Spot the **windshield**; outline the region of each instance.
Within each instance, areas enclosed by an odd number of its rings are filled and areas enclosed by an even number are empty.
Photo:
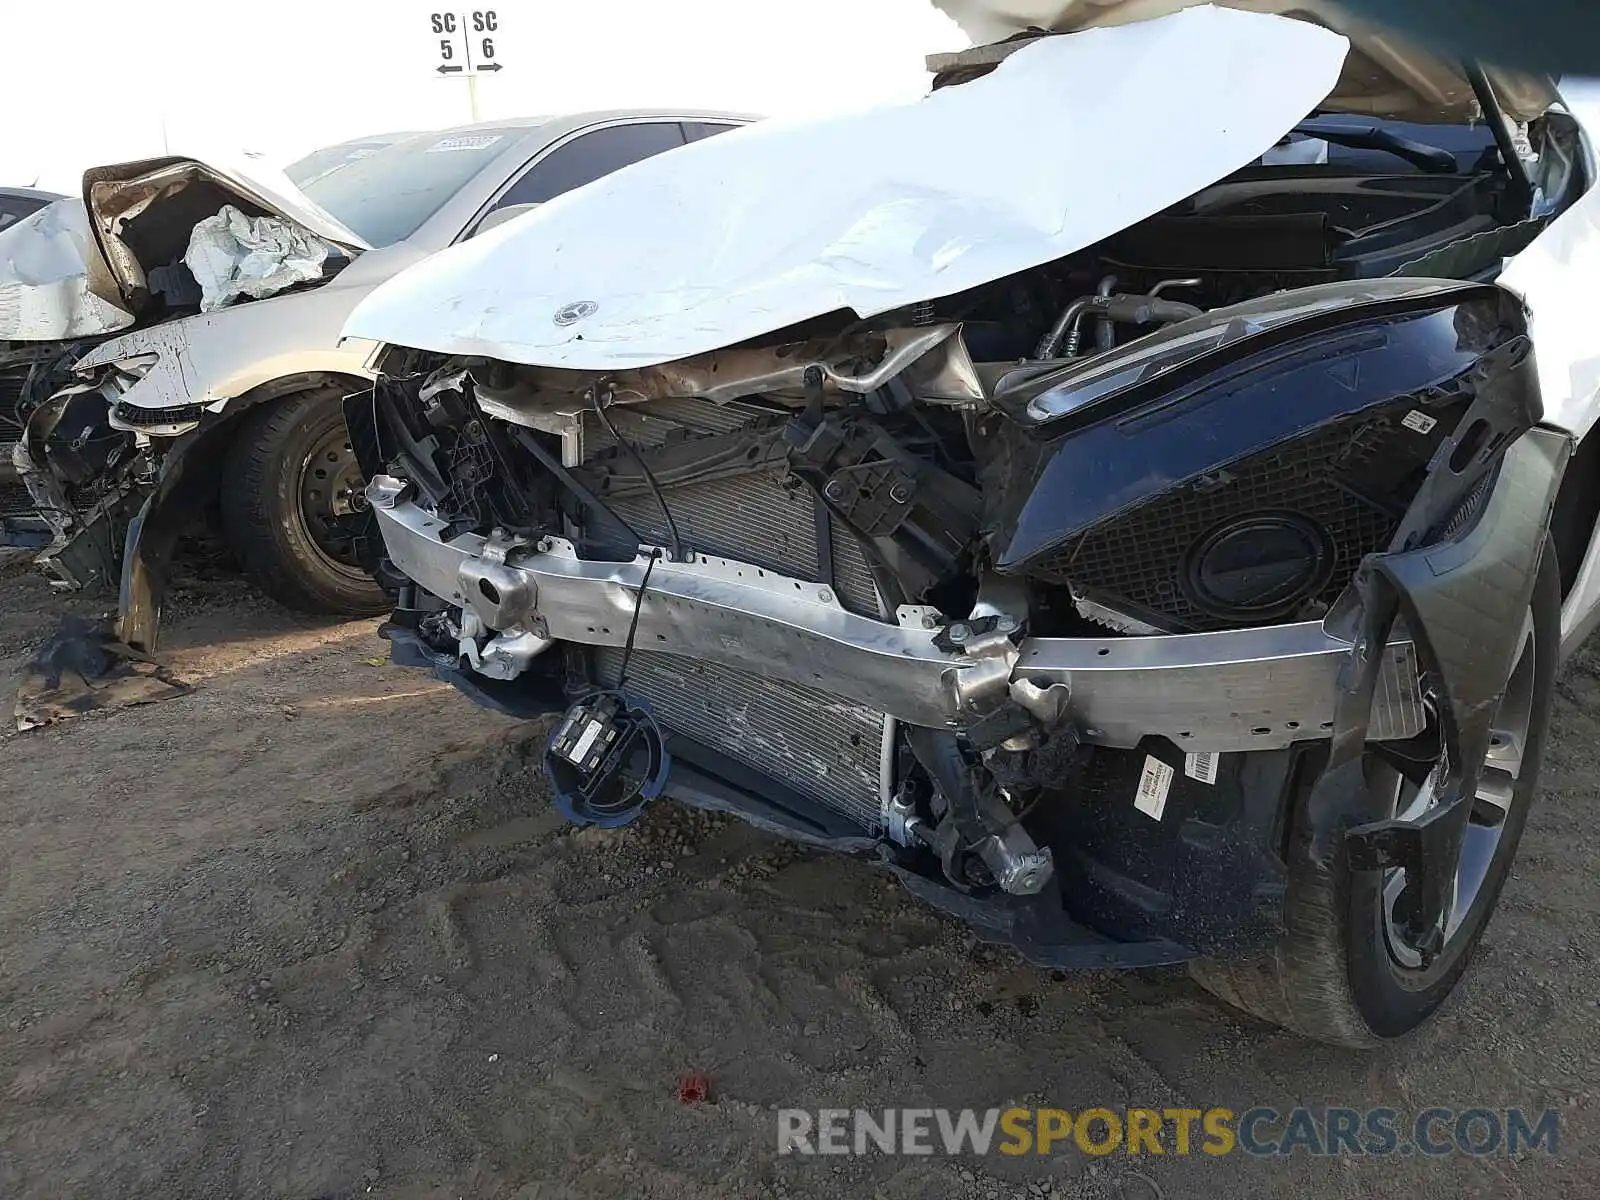
[[[451,197],[517,139],[539,126],[535,123],[466,131],[442,131],[403,138],[384,145],[378,138],[346,143],[306,157],[291,167],[290,176],[311,199],[374,246],[390,245],[410,236]]]
[[[417,136],[414,132],[376,135],[315,150],[284,168],[284,175],[301,188],[357,160],[368,157],[389,145]]]

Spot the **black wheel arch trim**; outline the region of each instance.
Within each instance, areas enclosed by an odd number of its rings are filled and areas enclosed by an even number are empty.
[[[267,403],[319,388],[348,387],[353,392],[370,391],[372,383],[357,376],[325,372],[302,372],[276,378],[229,399],[222,412],[204,415],[196,429],[175,438],[163,457],[159,478],[130,521],[124,539],[119,588],[118,638],[126,644],[147,652],[154,651],[159,634],[161,609],[177,539],[192,509],[216,483],[216,475],[207,473],[204,466],[216,464],[237,430],[242,415]]]
[[[1573,445],[1568,433],[1531,426],[1537,412],[1517,411],[1515,397],[1492,387],[1481,394],[1453,437],[1442,446],[1429,478],[1388,553],[1370,556],[1359,569],[1344,610],[1329,617],[1344,622],[1353,646],[1340,678],[1329,759],[1307,802],[1310,855],[1320,870],[1334,871],[1340,859],[1357,872],[1407,868],[1406,890],[1396,911],[1426,956],[1443,948],[1433,941],[1456,859],[1487,752],[1494,715],[1522,643],[1524,620],[1544,553],[1553,553],[1547,534],[1550,516]],[[1380,656],[1368,651],[1383,644],[1396,621],[1403,621],[1417,652],[1427,691],[1433,695],[1445,760],[1436,804],[1416,820],[1395,820],[1365,785],[1363,754]],[[1420,531],[1445,523],[1486,479],[1490,486],[1473,520],[1435,542]],[[1495,434],[1472,456],[1457,455],[1479,417],[1499,421]]]

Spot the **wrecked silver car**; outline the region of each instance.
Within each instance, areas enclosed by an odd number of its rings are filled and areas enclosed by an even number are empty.
[[[1495,904],[1537,785],[1556,663],[1595,623],[1597,358],[1577,331],[1595,319],[1595,163],[1584,97],[1429,56],[1383,35],[1228,8],[1196,7],[1121,25],[1117,5],[1061,5],[1063,37],[1036,31],[939,60],[935,90],[919,103],[824,120],[755,127],[624,172],[396,277],[355,311],[346,333],[390,343],[375,391],[346,412],[400,602],[386,628],[395,661],[427,669],[491,708],[558,716],[544,758],[556,805],[577,822],[619,826],[660,794],[728,812],[806,842],[871,857],[916,893],[1043,966],[1185,963],[1217,995],[1314,1038],[1367,1045],[1417,1028],[1454,988]]]
[[[40,568],[60,587],[119,586],[121,643],[143,651],[153,649],[168,564],[178,535],[210,517],[248,576],[267,594],[297,610],[343,614],[377,613],[389,607],[365,560],[365,486],[345,435],[340,401],[371,385],[373,344],[339,338],[344,319],[375,286],[429,255],[621,166],[741,124],[744,116],[636,110],[514,120],[431,133],[386,135],[332,147],[293,165],[294,179],[174,157],[87,171],[82,198],[59,201],[0,235],[0,344],[0,399],[8,400],[19,428],[11,455],[31,495],[35,513],[7,513],[3,541],[37,549]]]
[[[10,349],[0,340],[0,524],[14,522],[42,536],[46,527],[35,514],[32,502],[12,462],[13,449],[20,433],[20,403],[30,355],[14,358]],[[0,232],[63,197],[58,194],[30,188],[0,187]],[[6,295],[0,291],[0,326],[10,320],[5,311]]]

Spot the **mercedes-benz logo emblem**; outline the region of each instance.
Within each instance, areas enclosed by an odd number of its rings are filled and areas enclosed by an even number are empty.
[[[561,327],[569,326],[594,314],[599,307],[595,302],[588,300],[581,300],[569,303],[557,310],[553,318],[554,324]]]

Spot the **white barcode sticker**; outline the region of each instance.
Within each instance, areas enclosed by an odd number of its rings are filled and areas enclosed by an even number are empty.
[[[502,139],[501,135],[471,134],[473,135],[457,135],[441,139],[427,148],[426,153],[430,154],[482,150],[490,148]]]
[[[1170,787],[1175,776],[1175,769],[1152,756],[1147,756],[1140,778],[1134,802],[1135,808],[1160,822],[1162,818]]]
[[[591,720],[571,752],[570,761],[581,764],[592,747],[604,730],[604,725],[598,721]]]
[[[1219,755],[1215,752],[1187,754],[1185,758],[1185,775],[1209,785],[1215,785],[1218,772]]]
[[[1410,410],[1402,420],[1402,425],[1420,434],[1427,434],[1436,426],[1437,420],[1418,410]]]

